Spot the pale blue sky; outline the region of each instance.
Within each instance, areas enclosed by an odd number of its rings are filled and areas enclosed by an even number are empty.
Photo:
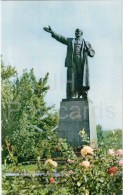
[[[44,76],[46,72],[50,72],[49,83],[51,87],[46,97],[46,100],[48,105],[56,104],[56,108],[59,109],[60,101],[65,98],[66,90],[66,69],[64,66],[64,62],[66,54],[66,46],[61,44],[55,40],[47,33],[43,31],[43,27],[50,25],[54,31],[67,37],[74,37],[74,32],[76,28],[81,28],[84,32],[83,36],[85,40],[89,41],[97,53],[94,58],[89,58],[91,89],[89,93],[89,98],[94,102],[96,113],[96,124],[100,123],[104,129],[122,128],[122,86],[121,48],[121,0],[108,0],[106,1],[24,1],[2,1],[2,52],[3,58],[6,64],[10,64],[16,67],[20,75],[22,74],[22,70],[26,68],[29,70],[33,67],[37,78]]]

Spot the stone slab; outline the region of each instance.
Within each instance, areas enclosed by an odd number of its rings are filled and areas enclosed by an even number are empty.
[[[94,114],[93,104],[90,100],[76,99],[69,100],[65,99],[63,99],[60,105],[60,112],[59,129],[58,136],[67,140],[68,143],[73,146],[82,146],[82,142],[79,133],[82,129],[86,129],[85,130],[90,140],[96,141],[96,128]]]

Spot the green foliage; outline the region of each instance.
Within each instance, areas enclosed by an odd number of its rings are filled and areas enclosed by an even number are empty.
[[[101,125],[97,125],[97,132],[98,144],[102,146],[105,146],[106,149],[110,148],[119,149],[117,148],[122,148],[122,130],[120,129],[109,130],[105,131],[103,130]]]
[[[71,161],[67,162],[64,164],[57,163],[58,165],[56,166],[56,162],[50,159],[47,161],[39,162],[39,171],[45,174],[39,177],[34,177],[32,174],[36,172],[30,172],[30,176],[26,177],[18,176],[20,177],[3,177],[3,194],[41,194],[47,195],[51,194],[55,195],[60,194],[60,195],[64,194],[68,195],[72,194],[85,195],[103,195],[107,194],[112,195],[118,195],[122,194],[122,169],[119,163],[121,156],[116,155],[109,155],[108,151],[104,151],[103,148],[95,148],[92,155],[88,154],[84,155],[81,151],[82,156],[78,157]],[[116,174],[109,174],[109,168],[114,166],[118,168]],[[84,165],[83,162],[89,162],[89,166]],[[59,177],[54,176],[56,173],[60,173]],[[20,173],[24,174],[23,173],[22,169]],[[18,169],[16,168],[15,173]]]
[[[60,158],[64,159],[68,158],[72,159],[76,158],[76,156],[74,152],[72,147],[67,143],[66,139],[59,138],[57,141],[56,145],[55,150],[58,154],[58,157],[60,154]]]
[[[63,153],[66,158],[66,162],[62,162],[61,160],[61,164],[59,158],[57,162],[51,159],[48,159],[41,162],[38,158],[37,164],[37,168],[38,166],[37,172],[43,173],[43,175],[38,177],[34,176],[32,171],[25,173],[30,173],[30,176],[26,177],[18,176],[20,177],[7,177],[3,174],[3,194],[29,194],[54,195],[61,194],[72,195],[76,194],[81,195],[81,194],[86,195],[118,195],[122,194],[122,167],[120,163],[123,153],[121,149],[119,155],[115,149],[113,154],[111,151],[100,144],[101,146],[92,148],[88,145],[83,147],[80,152],[81,156],[77,157],[71,149],[68,154],[67,150],[69,147],[64,140],[60,139],[57,145],[57,149]],[[18,172],[24,175],[24,171],[21,166],[15,166],[15,172]],[[87,137],[83,130],[81,134],[82,139],[88,138]],[[70,156],[70,151],[72,159],[68,159]],[[56,176],[57,173],[60,176]]]
[[[13,155],[13,158],[17,156],[18,158],[25,160],[29,158],[37,158],[37,156],[46,157],[51,154],[51,152],[53,145],[52,143],[55,138],[56,141],[56,134],[51,130],[57,125],[58,121],[58,117],[56,111],[50,108],[52,107],[47,107],[44,99],[47,92],[50,86],[47,86],[48,74],[43,78],[42,78],[37,81],[32,68],[28,73],[26,69],[20,78],[16,76],[17,74],[15,68],[10,67],[5,67],[2,61],[2,132],[3,154],[3,159],[11,159],[11,155]]]
[[[99,123],[96,127],[97,133],[97,138],[99,143],[103,141],[104,137],[104,132],[101,125]]]
[[[40,179],[36,177],[31,176],[33,177],[23,178],[25,177],[13,178],[8,178],[4,177],[3,180],[3,195],[11,195],[9,194],[16,195],[49,195],[71,195],[70,191],[69,193],[69,188],[65,187],[63,187],[60,185],[54,185],[50,184],[48,180],[47,181],[42,177],[42,182],[38,180]],[[44,181],[46,181],[46,182],[44,186]]]
[[[113,129],[115,130],[111,130],[105,131],[104,136],[104,144],[109,147],[111,148],[118,149],[118,148],[122,148],[122,130],[120,129]]]

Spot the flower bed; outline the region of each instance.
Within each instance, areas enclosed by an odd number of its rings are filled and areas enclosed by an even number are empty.
[[[19,177],[18,179],[5,177],[4,179],[5,183],[3,185],[3,189],[6,190],[8,194],[12,193],[16,187],[16,191],[20,193],[19,190],[21,190],[24,194],[28,194],[28,193],[45,195],[46,194],[70,194],[75,195],[73,194],[88,195],[95,195],[99,194],[100,195],[104,195],[108,194],[109,195],[122,194],[122,168],[123,162],[122,158],[123,154],[123,150],[121,149],[114,151],[112,148],[106,151],[102,148],[93,148],[89,146],[84,146],[81,150],[81,156],[79,157],[76,156],[72,159],[67,159],[65,164],[61,164],[57,162],[53,159],[48,159],[43,162],[38,161],[38,168],[40,172],[44,172],[46,174],[39,177],[34,177],[33,174],[29,177]],[[58,177],[54,176],[57,171],[62,176]]]

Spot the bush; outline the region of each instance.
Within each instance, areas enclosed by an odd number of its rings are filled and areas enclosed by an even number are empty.
[[[122,131],[121,129],[107,130],[105,131],[103,130],[101,125],[97,125],[96,130],[97,128],[97,132],[98,144],[100,145],[104,145],[106,149],[107,147],[107,149],[110,148],[116,148],[114,149],[122,148]]]
[[[93,149],[90,145],[85,145],[80,152],[81,156],[77,157],[72,150],[68,152],[71,153],[71,157],[70,154],[66,160],[60,162],[60,159],[55,161],[55,159],[47,159],[43,162],[37,161],[38,169],[44,175],[37,177],[32,176],[28,177],[8,178],[5,177],[3,181],[3,190],[6,191],[6,194],[11,194],[15,192],[18,194],[22,193],[27,194],[55,195],[60,194],[72,195],[76,194],[81,195],[107,195],[105,194],[114,195],[118,195],[122,194],[122,168],[123,162],[122,158],[123,154],[123,149],[116,150],[110,149],[106,149],[102,146],[98,147],[93,145]],[[61,139],[58,145],[65,153],[64,149],[68,147],[64,141],[61,145],[62,140]],[[21,172],[22,174],[22,169]]]

